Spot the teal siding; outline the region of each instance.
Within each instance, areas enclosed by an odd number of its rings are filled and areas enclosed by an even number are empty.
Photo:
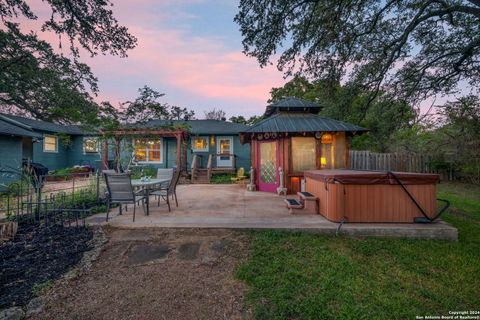
[[[22,162],[22,138],[18,137],[6,136],[0,135],[0,167],[2,172],[0,172],[0,190],[4,189],[2,185],[8,184],[19,179],[19,175],[15,172],[21,168]]]
[[[98,165],[98,161],[101,161],[101,153],[84,153],[83,146],[83,136],[72,136],[71,140],[72,142],[68,152],[68,167],[72,167],[76,165],[89,165],[94,167]]]
[[[242,145],[240,142],[240,138],[237,134],[237,136],[234,136],[234,152],[236,156],[236,169],[243,167],[245,170],[245,172],[249,172],[251,164],[250,151],[250,144],[246,144]]]
[[[70,147],[66,146],[62,143],[61,139],[58,139],[58,152],[43,152],[43,140],[33,143],[33,161],[42,164],[50,170],[61,169],[69,166],[68,155],[70,151]]]

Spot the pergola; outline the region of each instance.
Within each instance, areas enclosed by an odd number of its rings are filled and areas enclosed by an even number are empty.
[[[176,159],[177,168],[182,171],[186,170],[186,148],[182,148],[182,141],[186,141],[188,137],[188,131],[184,129],[177,128],[175,129],[122,129],[116,130],[112,132],[108,132],[108,135],[112,136],[113,138],[117,137],[126,137],[145,136],[147,135],[151,137],[171,137],[176,138],[176,144],[177,148]],[[104,139],[103,146],[104,154],[103,152],[102,165],[103,169],[108,169],[108,139]],[[183,151],[184,155],[183,159],[185,160],[182,164],[182,156],[181,151]],[[102,131],[101,133],[105,136],[107,133]]]

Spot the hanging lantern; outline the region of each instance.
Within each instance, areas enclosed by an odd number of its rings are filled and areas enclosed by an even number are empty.
[[[331,134],[327,133],[321,136],[321,143],[324,144],[331,144],[333,141],[333,136]]]

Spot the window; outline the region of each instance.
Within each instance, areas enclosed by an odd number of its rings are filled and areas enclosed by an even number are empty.
[[[43,146],[44,153],[45,152],[58,152],[58,139],[56,136],[52,135],[44,135]]]
[[[208,152],[209,147],[208,144],[208,137],[194,137],[192,140],[192,150],[198,152]]]
[[[162,139],[134,139],[134,154],[136,162],[150,162],[161,163],[163,162],[162,149]]]
[[[316,169],[316,140],[312,137],[292,137],[292,166],[293,172],[302,172],[306,170]]]
[[[100,152],[99,151],[98,139],[93,137],[84,137],[83,142],[83,149],[85,154],[96,153]]]

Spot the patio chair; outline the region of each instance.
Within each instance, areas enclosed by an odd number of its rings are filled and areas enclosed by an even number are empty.
[[[173,174],[172,178],[168,186],[164,187],[162,187],[159,189],[150,193],[153,195],[158,196],[158,205],[160,205],[160,200],[161,198],[165,200],[166,200],[168,207],[169,212],[171,211],[170,200],[169,201],[170,196],[175,199],[176,207],[178,207],[178,202],[176,192],[176,187],[178,183],[180,175],[180,173],[177,169]]]
[[[243,182],[247,177],[245,175],[245,169],[242,167],[240,167],[237,171],[237,172],[236,176],[231,178],[231,181],[234,182]]]
[[[172,178],[174,173],[174,169],[172,168],[162,168],[157,170],[157,179],[170,179]]]
[[[107,202],[107,210],[106,221],[108,221],[109,213],[111,204],[119,204],[120,208],[119,210],[121,215],[122,205],[125,204],[134,204],[133,213],[133,221],[135,221],[136,206],[141,200],[143,209],[145,212],[145,201],[148,201],[143,193],[143,189],[138,192],[135,192],[131,184],[131,179],[129,174],[117,173],[112,173],[110,174],[106,174],[105,177],[107,188],[108,193]]]

